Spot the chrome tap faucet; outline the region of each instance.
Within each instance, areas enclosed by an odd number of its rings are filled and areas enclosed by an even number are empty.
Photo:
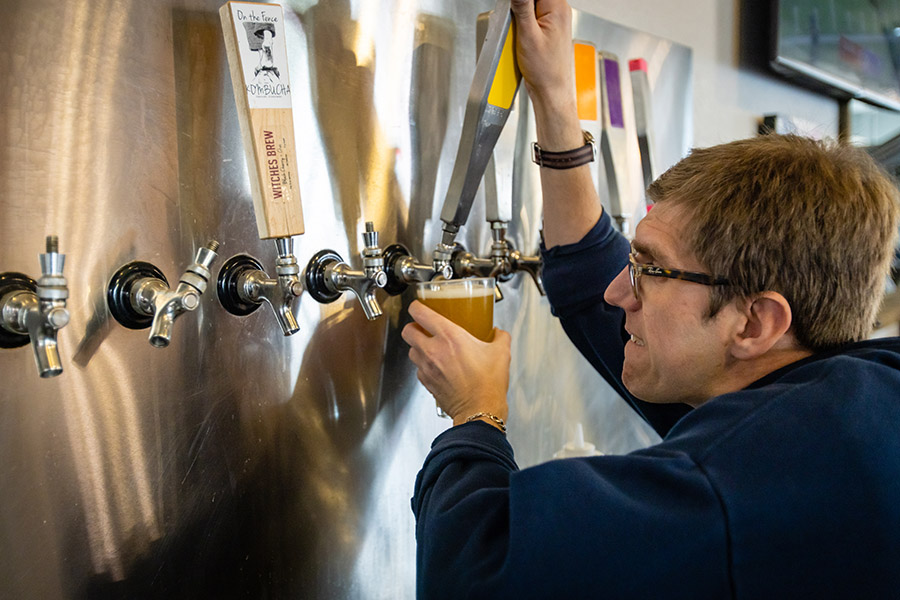
[[[13,347],[31,342],[39,374],[43,379],[59,375],[62,371],[57,342],[57,331],[69,323],[69,313],[66,307],[68,295],[67,283],[63,273],[65,255],[58,252],[58,236],[47,236],[46,241],[46,253],[39,255],[42,275],[35,284],[29,277],[16,273],[5,273],[0,276],[0,329],[4,330],[0,343],[4,347]]]
[[[453,272],[448,259],[446,263],[437,265],[438,271],[435,264],[430,265],[419,263],[417,260],[403,244],[396,243],[388,246],[384,251],[384,266],[387,276],[387,283],[384,288],[387,293],[393,296],[401,294],[410,284],[418,282],[426,282],[436,278],[451,279]],[[452,252],[448,256],[452,256]]]
[[[505,237],[507,223],[500,221],[491,222],[492,230],[492,241],[490,257],[480,258],[469,252],[463,251],[455,253],[451,262],[454,271],[460,277],[472,276],[487,277],[495,277],[502,281],[508,280],[511,273],[509,258],[510,246]]]
[[[306,267],[305,278],[307,291],[320,303],[329,303],[338,299],[343,291],[353,291],[358,298],[366,316],[371,321],[382,315],[382,310],[375,296],[376,288],[382,288],[387,284],[388,278],[384,270],[384,257],[378,242],[379,235],[372,222],[367,222],[363,235],[364,247],[361,253],[363,261],[363,271],[355,271],[333,250],[322,250],[312,257]]]
[[[452,254],[451,263],[454,273],[459,277],[473,276],[486,277],[495,277],[498,282],[508,281],[518,272],[522,271],[526,272],[531,276],[537,287],[540,294],[545,295],[541,277],[542,261],[540,256],[527,256],[515,249],[512,243],[506,237],[508,223],[504,221],[491,221],[492,241],[490,258],[480,258],[460,247]],[[495,296],[497,301],[502,300],[503,296],[499,286],[495,286]]]
[[[197,250],[194,260],[183,273],[176,288],[171,290],[162,272],[151,264],[136,261],[123,266],[113,276],[108,287],[107,300],[111,312],[118,322],[126,327],[134,329],[150,328],[149,341],[155,347],[167,347],[170,343],[174,321],[182,314],[196,309],[211,277],[209,268],[217,256],[218,242],[212,240],[204,247]]]
[[[153,319],[150,330],[149,342],[156,347],[166,347],[170,343],[172,329],[175,319],[185,312],[195,310],[199,305],[200,297],[206,289],[209,280],[211,276],[209,268],[216,257],[219,245],[216,241],[212,241],[205,247],[198,249],[193,263],[187,267],[174,291],[160,290],[158,286],[159,280],[151,280],[148,285],[149,291],[148,295],[153,305]],[[140,285],[136,295],[139,303],[143,300]]]
[[[512,276],[509,258],[510,247],[505,237],[507,223],[503,221],[491,221],[492,231],[491,257],[483,258],[477,256],[458,245],[450,260],[453,272],[458,278],[471,277],[495,277],[498,283],[509,280]],[[495,300],[499,302],[504,298],[501,289],[498,284],[494,289]]]
[[[546,296],[542,280],[542,258],[539,256],[529,256],[523,255],[519,250],[511,250],[509,260],[513,272],[525,272],[530,275],[538,290],[540,296]]]
[[[450,277],[445,277],[449,279],[455,273],[451,264],[454,252],[458,249],[458,245],[455,240],[459,227],[452,224],[445,223],[442,232],[442,239],[435,247],[432,254],[432,268],[434,273],[444,273],[449,267],[450,271]]]
[[[294,300],[302,294],[303,286],[299,276],[300,270],[293,248],[293,237],[287,236],[274,239],[278,255],[276,259],[275,278],[270,278],[259,261],[248,255],[236,255],[229,259],[222,268],[218,277],[217,290],[218,297],[224,308],[230,313],[241,316],[252,313],[264,302],[270,306],[285,336],[289,336],[300,330],[293,309]]]

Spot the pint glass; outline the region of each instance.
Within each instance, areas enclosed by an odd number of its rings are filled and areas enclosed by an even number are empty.
[[[422,303],[465,329],[475,337],[483,341],[491,341],[493,337],[493,313],[495,278],[469,278],[456,280],[440,280],[417,283],[417,297]],[[438,405],[437,414],[442,417],[449,417]]]
[[[474,336],[483,341],[491,341],[493,337],[493,311],[495,278],[468,278],[467,279],[430,281],[417,284],[417,297],[422,303],[465,329]]]

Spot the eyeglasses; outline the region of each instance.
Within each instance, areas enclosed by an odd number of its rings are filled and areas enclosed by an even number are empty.
[[[730,281],[726,278],[713,276],[707,274],[670,269],[663,268],[655,265],[638,263],[636,259],[634,247],[629,254],[629,275],[631,284],[635,299],[640,300],[638,283],[642,275],[680,280],[696,283],[709,286],[730,285]]]

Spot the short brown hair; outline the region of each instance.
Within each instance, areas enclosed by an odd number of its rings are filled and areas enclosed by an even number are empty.
[[[686,240],[700,262],[714,275],[728,278],[733,285],[712,288],[709,316],[714,316],[726,303],[738,297],[749,298],[758,292],[773,291],[782,294],[793,308],[792,330],[799,344],[815,352],[866,338],[871,332],[884,292],[886,278],[896,242],[898,223],[898,192],[896,184],[862,149],[790,135],[772,134],[694,151],[662,175],[648,188],[648,196],[656,202],[673,201],[687,208]]]

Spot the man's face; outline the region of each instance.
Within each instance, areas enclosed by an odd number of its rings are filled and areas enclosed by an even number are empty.
[[[723,391],[728,367],[734,362],[728,349],[735,332],[739,330],[741,317],[732,302],[712,318],[706,319],[709,302],[710,287],[686,281],[644,276],[640,277],[638,284],[640,299],[634,297],[627,266],[611,283],[605,293],[606,302],[626,310],[625,329],[633,337],[626,344],[622,377],[624,385],[633,395],[648,402],[663,403],[682,402],[696,406]],[[682,235],[683,208],[664,201],[656,205],[639,224],[633,241],[637,262],[686,271],[706,272],[687,247]]]

